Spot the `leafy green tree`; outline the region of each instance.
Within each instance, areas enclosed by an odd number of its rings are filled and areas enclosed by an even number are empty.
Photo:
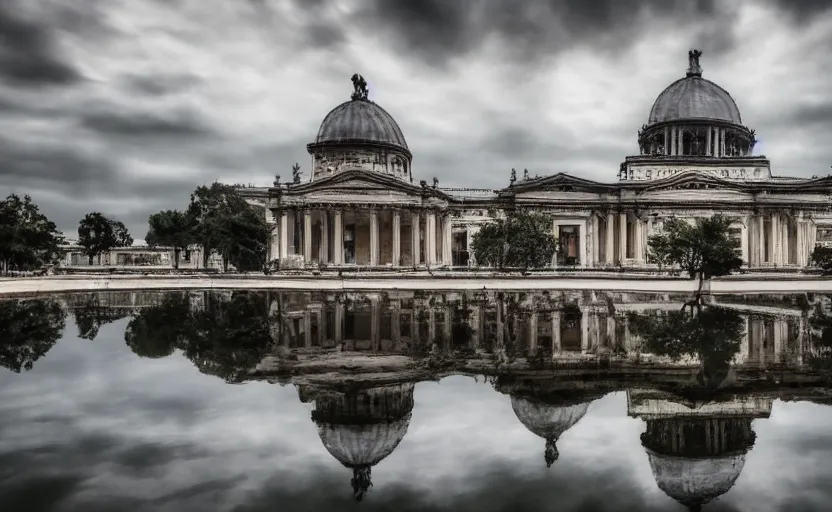
[[[40,212],[38,207],[27,194],[22,198],[12,193],[5,199],[0,202],[0,263],[4,272],[10,269],[26,270],[54,262],[59,253],[59,246],[64,240],[56,225]]]
[[[832,247],[817,246],[813,249],[809,259],[811,264],[821,269],[824,274],[832,273]]]
[[[226,269],[229,262],[241,265],[240,270],[260,269],[265,261],[268,230],[262,210],[249,205],[238,193],[234,187],[214,182],[210,187],[198,187],[192,196],[187,213],[194,221],[194,232],[196,239],[203,248],[203,265],[207,267],[209,254],[213,251],[219,252],[223,258],[223,264]]]
[[[193,322],[189,297],[187,293],[172,293],[165,297],[161,304],[148,308],[142,309],[134,313],[125,330],[125,342],[136,355],[147,358],[160,358],[170,356],[177,347],[183,346],[192,334]]]
[[[193,218],[184,212],[173,210],[167,210],[152,214],[149,218],[149,231],[145,238],[146,243],[152,247],[161,246],[168,246],[174,248],[174,268],[179,269],[180,253],[196,242],[195,231],[196,224]]]
[[[24,369],[31,370],[35,361],[44,356],[56,343],[65,327],[66,313],[57,301],[50,299],[34,299],[30,300],[12,300],[0,301],[0,333],[0,365],[18,374]]]
[[[666,222],[664,232],[650,236],[648,240],[649,253],[653,261],[661,266],[678,266],[689,275],[691,279],[700,276],[700,290],[704,281],[713,277],[727,275],[741,268],[742,260],[737,255],[738,242],[730,237],[729,230],[731,220],[720,215],[704,219],[698,217],[693,224],[681,219],[671,219]]]
[[[550,265],[556,246],[556,242],[552,232],[551,220],[542,214],[521,211],[509,214],[506,219],[498,219],[487,224],[474,236],[473,247],[476,260],[481,264],[498,268],[511,267],[527,269],[546,267]]]
[[[78,229],[79,244],[89,259],[89,263],[93,264],[93,258],[97,256],[100,264],[102,254],[116,247],[127,247],[133,245],[133,240],[122,222],[110,219],[98,212],[93,212],[88,214],[80,221]]]

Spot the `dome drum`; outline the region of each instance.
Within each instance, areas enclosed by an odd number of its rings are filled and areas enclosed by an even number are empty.
[[[755,132],[745,127],[721,121],[695,120],[670,121],[644,126],[639,132],[638,142],[641,156],[692,156],[726,158],[751,157],[756,143]]]

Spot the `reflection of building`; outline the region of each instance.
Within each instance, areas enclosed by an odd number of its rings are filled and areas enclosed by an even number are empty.
[[[578,422],[587,412],[590,402],[567,403],[556,405],[519,396],[512,396],[511,401],[513,410],[516,416],[527,429],[546,441],[544,457],[548,468],[558,459],[559,455],[556,443],[562,434]]]
[[[738,107],[728,92],[702,76],[698,52],[689,53],[687,75],[673,82],[658,96],[638,137],[640,155],[626,157],[619,169],[617,183],[603,183],[561,173],[538,178],[511,179],[508,187],[497,190],[440,188],[435,177],[431,182],[414,180],[413,155],[399,126],[387,111],[369,99],[366,82],[354,76],[352,98],[331,110],[324,118],[314,141],[306,146],[312,160],[307,182],[289,184],[276,179],[271,187],[240,189],[246,200],[266,207],[266,220],[273,228],[269,249],[270,257],[284,264],[383,266],[397,267],[465,265],[477,259],[472,252],[473,237],[487,221],[504,216],[506,210],[529,208],[548,215],[559,247],[551,266],[608,267],[646,267],[648,235],[661,231],[667,218],[694,218],[723,213],[732,218],[731,234],[741,242],[738,251],[748,268],[799,268],[808,265],[808,255],[816,244],[828,244],[832,218],[827,210],[832,177],[806,179],[773,175],[766,156],[754,155],[755,132],[744,125]]]
[[[371,468],[388,456],[398,445],[407,431],[413,407],[413,383],[404,383],[345,392],[309,386],[300,386],[298,390],[301,401],[305,403],[314,401],[315,407],[312,416],[322,442],[329,453],[346,467],[353,470],[352,485],[355,499],[361,500],[371,487]]]
[[[705,504],[728,492],[739,476],[743,468],[746,454],[754,445],[756,435],[752,429],[752,419],[769,418],[772,406],[773,398],[739,397],[727,402],[687,403],[681,398],[655,391],[631,389],[628,393],[628,414],[646,421],[646,431],[641,435],[642,444],[647,452],[653,474],[660,489],[672,498],[693,510],[698,510]]]
[[[664,358],[644,352],[639,338],[630,331],[628,315],[633,312],[655,314],[679,310],[687,297],[662,294],[607,292],[570,292],[559,294],[483,291],[431,293],[403,291],[384,293],[274,292],[281,296],[283,344],[290,348],[330,348],[341,346],[344,350],[406,353],[417,346],[437,344],[442,348],[487,351],[510,346],[522,354],[538,351],[563,359],[577,360],[601,356],[626,357],[637,353],[641,359],[659,362],[670,362]],[[746,366],[800,365],[809,344],[806,333],[807,325],[800,307],[788,304],[761,306],[742,303],[719,304],[745,317],[745,333],[733,364]],[[699,363],[688,357],[677,364],[695,366]]]

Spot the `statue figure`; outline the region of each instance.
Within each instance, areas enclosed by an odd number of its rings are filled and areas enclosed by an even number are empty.
[[[516,171],[515,168],[512,168],[511,170],[510,181],[510,186],[513,186],[515,183],[517,179]]]
[[[687,76],[701,76],[702,72],[700,65],[699,58],[702,54],[701,50],[695,49],[689,50],[689,67],[687,71]]]
[[[367,99],[368,97],[368,92],[367,83],[362,75],[355,73],[351,79],[354,87],[354,91],[351,97],[352,100]]]
[[[527,169],[524,169],[524,173],[523,178],[524,181],[529,180],[529,174]]]
[[[427,182],[424,180],[420,180],[420,185],[423,189],[427,188]]]
[[[436,189],[438,185],[439,182],[438,178],[434,177],[433,178],[433,188]]]
[[[279,175],[275,175],[275,180],[273,181],[273,185],[276,187],[280,186],[280,175],[278,174]]]

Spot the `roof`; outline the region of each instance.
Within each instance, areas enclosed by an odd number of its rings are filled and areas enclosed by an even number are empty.
[[[388,144],[408,151],[407,143],[400,128],[391,115],[379,105],[367,99],[361,98],[342,103],[333,109],[324,117],[317,134],[314,144],[336,143],[340,144],[349,143],[377,143]]]
[[[727,91],[713,82],[698,76],[688,76],[672,83],[658,96],[654,103],[649,116],[648,124],[682,120],[713,120],[724,121],[739,125],[743,123],[737,106],[733,99]]]

